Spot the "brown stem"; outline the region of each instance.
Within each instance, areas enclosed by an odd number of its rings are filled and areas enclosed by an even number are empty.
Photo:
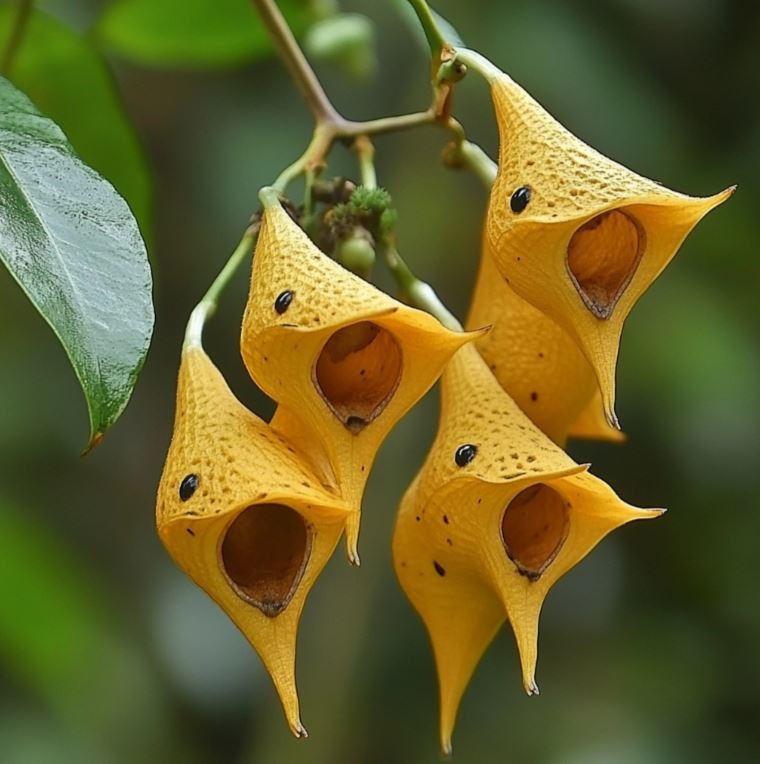
[[[325,123],[339,123],[344,120],[332,104],[299,46],[290,28],[274,0],[252,0],[263,22],[267,28],[280,55],[286,64],[295,83],[301,92],[310,108],[318,125]]]

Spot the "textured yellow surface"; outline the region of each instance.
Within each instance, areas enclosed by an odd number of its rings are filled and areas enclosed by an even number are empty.
[[[555,320],[575,341],[596,373],[607,419],[614,424],[615,368],[623,322],[636,302],[672,259],[687,234],[707,212],[727,198],[733,188],[708,198],[693,198],[667,189],[636,174],[595,151],[566,130],[517,84],[505,74],[490,80],[500,135],[499,170],[490,198],[486,227],[488,240],[499,269],[510,287],[522,298]],[[524,210],[513,212],[510,202],[515,190],[528,186],[531,198]]]
[[[485,236],[480,265],[466,328],[491,325],[491,330],[476,341],[476,345],[497,380],[535,425],[558,444],[563,445],[570,436],[620,441],[623,435],[606,422],[594,372],[587,360],[571,337],[554,321],[515,294],[505,283],[494,263]]]
[[[424,466],[402,500],[393,540],[394,566],[402,587],[425,624],[432,642],[439,679],[441,746],[450,752],[453,727],[460,699],[479,660],[501,624],[509,619],[519,650],[524,686],[529,695],[539,692],[535,680],[538,618],[546,593],[557,580],[583,558],[609,531],[631,520],[656,516],[661,510],[640,510],[621,501],[605,483],[584,471],[585,467],[576,464],[532,424],[503,390],[473,346],[462,347],[443,374],[440,427]],[[536,507],[539,523],[531,519],[530,504],[536,495],[525,491],[538,484],[546,494],[556,492],[564,506],[559,535],[555,526],[549,546],[541,536],[548,524],[545,505]],[[520,538],[520,561],[527,563],[536,555],[544,562],[541,572],[528,573],[510,557],[502,535],[505,512],[518,494],[518,532],[510,538]],[[471,461],[460,468],[454,458],[461,444],[472,444],[478,449]]]
[[[447,330],[431,315],[401,304],[353,274],[322,253],[279,204],[265,200],[265,210],[253,262],[251,286],[242,326],[241,350],[246,366],[255,382],[279,404],[271,427],[287,436],[309,455],[313,469],[340,493],[352,510],[345,524],[349,559],[356,563],[361,499],[366,481],[380,445],[396,423],[436,381],[447,361],[457,349],[478,335]],[[333,386],[340,396],[340,403],[328,400],[317,381],[317,363],[324,348],[340,331],[353,326],[360,335],[366,322],[383,331],[378,336],[379,349],[362,375],[363,367],[350,362],[345,366],[356,383],[356,400],[366,403],[363,386],[375,370],[384,375],[397,368],[395,383],[375,386],[389,393],[373,416],[355,428],[346,418],[348,391],[340,385]],[[286,291],[292,292],[292,299],[286,310],[279,314],[275,308],[276,297]],[[400,364],[395,356],[396,349],[400,350]]]
[[[291,444],[237,401],[218,370],[200,348],[185,349],[179,373],[174,431],[158,491],[156,514],[159,536],[176,563],[224,609],[258,653],[271,676],[281,700],[291,730],[298,736],[306,734],[300,720],[294,672],[297,627],[306,597],[337,544],[348,512],[342,500],[323,486]],[[247,600],[228,578],[221,550],[228,530],[243,511],[253,512],[265,507],[270,514],[272,505],[283,505],[302,516],[308,538],[302,568],[288,583],[294,586],[284,607],[273,617]],[[183,501],[178,490],[188,474],[197,476],[197,489]]]

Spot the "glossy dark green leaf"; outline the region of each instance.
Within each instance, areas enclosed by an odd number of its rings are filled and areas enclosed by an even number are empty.
[[[9,77],[14,84],[26,93],[39,108],[59,125],[82,160],[108,179],[127,201],[138,220],[146,238],[150,235],[151,184],[143,151],[120,101],[107,66],[90,42],[62,23],[40,12],[34,12],[29,19],[22,41],[15,55]],[[4,45],[15,14],[15,7],[0,7],[0,50]]]
[[[85,394],[91,423],[90,446],[97,442],[118,417],[128,401],[149,345],[154,318],[151,296],[151,275],[144,244],[129,208],[111,185],[77,157],[61,130],[7,80],[0,77],[0,258],[64,345]]]
[[[96,27],[96,35],[112,51],[130,59],[147,65],[173,67],[231,66],[269,55],[273,50],[269,37],[250,0],[116,0],[107,6]],[[304,28],[307,17],[307,3],[303,0],[290,0],[277,3],[296,34]]]

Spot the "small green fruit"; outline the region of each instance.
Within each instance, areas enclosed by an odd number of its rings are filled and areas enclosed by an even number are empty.
[[[371,20],[364,15],[353,13],[340,13],[316,22],[308,30],[303,42],[305,51],[315,60],[335,65],[357,80],[365,80],[373,74],[377,65],[374,47],[374,30]]]
[[[375,262],[375,251],[372,242],[361,228],[359,232],[340,242],[337,252],[337,258],[346,268],[359,275],[368,276],[371,272]]]

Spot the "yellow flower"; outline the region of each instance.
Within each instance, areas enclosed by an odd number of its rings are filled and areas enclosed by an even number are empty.
[[[339,491],[351,509],[346,528],[349,559],[358,565],[357,544],[362,493],[377,451],[394,425],[431,387],[454,352],[478,334],[450,331],[427,313],[399,303],[324,255],[287,213],[270,189],[262,193],[265,211],[254,257],[250,292],[243,321],[241,344],[243,359],[254,381],[280,405],[271,426],[299,444],[300,449],[310,454],[314,469]]]
[[[298,737],[307,735],[300,719],[294,672],[297,627],[305,599],[339,541],[347,511],[342,501],[322,486],[292,446],[236,400],[219,371],[200,348],[184,350],[178,380],[175,427],[158,492],[156,514],[158,532],[163,543],[179,567],[220,605],[256,650],[270,674],[279,695],[291,730]]]
[[[564,445],[569,436],[618,441],[625,439],[622,433],[609,425],[605,419],[597,382],[592,368],[571,337],[553,320],[516,295],[501,279],[484,236],[480,266],[466,327],[491,325],[492,329],[475,343],[499,383],[537,427],[559,445]]]
[[[589,361],[599,381],[606,418],[614,426],[615,368],[623,322],[637,301],[668,264],[689,232],[707,212],[731,195],[733,188],[707,198],[694,198],[670,190],[636,174],[593,150],[564,128],[506,74],[492,75],[491,86],[500,135],[499,169],[490,200],[487,218],[487,236],[499,269],[509,286],[525,300],[549,316],[571,335]]]
[[[528,694],[536,694],[537,627],[541,607],[550,587],[580,560],[611,530],[631,520],[657,516],[662,510],[641,510],[622,502],[606,484],[585,471],[588,465],[577,465],[530,422],[499,385],[474,347],[461,348],[442,376],[441,416],[438,434],[425,463],[402,502],[395,529],[393,547],[395,569],[401,585],[425,623],[432,643],[439,679],[441,744],[445,753],[451,750],[451,736],[460,699],[483,652],[505,619],[511,623],[520,656],[524,686]]]

